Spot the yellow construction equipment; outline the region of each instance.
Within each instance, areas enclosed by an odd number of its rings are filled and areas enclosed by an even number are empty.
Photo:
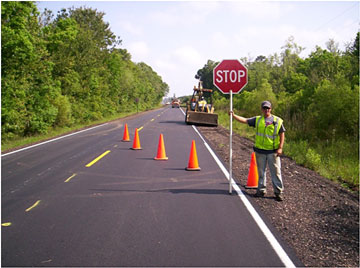
[[[202,81],[199,81],[198,87],[194,87],[193,92],[192,98],[187,102],[187,106],[185,118],[185,122],[188,124],[200,125],[217,126],[218,124],[218,115],[214,111],[214,107],[212,101],[212,96],[213,90],[209,89],[204,89],[202,86]]]

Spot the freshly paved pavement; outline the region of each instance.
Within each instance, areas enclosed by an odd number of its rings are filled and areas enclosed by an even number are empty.
[[[264,267],[284,265],[243,204],[237,196],[228,194],[228,182],[201,139],[191,126],[184,124],[184,116],[180,110],[167,107],[122,120],[115,121],[65,138],[2,157],[2,223],[11,223],[10,227],[2,227],[2,266],[222,266],[249,266]],[[130,149],[132,142],[121,142],[124,122],[128,124],[131,139],[133,139],[135,127],[140,128],[139,134],[142,150],[136,151]],[[196,141],[197,154],[201,171],[186,171],[192,139]],[[163,134],[168,161],[155,161],[160,132]],[[106,151],[111,151],[90,167],[85,166]]]

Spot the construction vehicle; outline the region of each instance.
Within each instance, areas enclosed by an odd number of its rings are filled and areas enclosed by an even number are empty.
[[[177,107],[175,108],[180,108],[180,100],[178,99],[173,99],[171,103],[173,109],[174,108]]]
[[[204,89],[202,86],[202,81],[199,80],[198,88],[195,86],[193,90],[194,91],[191,99],[187,103],[187,107],[185,117],[185,122],[188,124],[201,125],[214,126],[218,126],[218,114],[214,113],[214,108],[212,100],[212,96],[213,90],[209,89]]]

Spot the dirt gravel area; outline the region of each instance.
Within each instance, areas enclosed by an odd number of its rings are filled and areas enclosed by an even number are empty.
[[[284,201],[280,202],[276,201],[273,191],[270,174],[267,172],[267,193],[264,198],[254,197],[256,190],[243,188],[246,184],[250,165],[251,154],[253,150],[253,141],[233,133],[233,176],[241,188],[247,195],[250,200],[258,206],[269,222],[278,230],[282,237],[293,250],[304,265],[308,267],[359,267],[359,193],[354,193],[308,169],[298,165],[290,157],[282,156],[282,174],[284,185]],[[216,128],[199,126],[199,130],[227,166],[229,162],[229,130],[220,126]]]

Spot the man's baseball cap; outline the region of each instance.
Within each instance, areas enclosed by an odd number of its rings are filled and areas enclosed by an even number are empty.
[[[268,101],[263,101],[261,104],[261,108],[272,108],[272,106],[270,102]]]

